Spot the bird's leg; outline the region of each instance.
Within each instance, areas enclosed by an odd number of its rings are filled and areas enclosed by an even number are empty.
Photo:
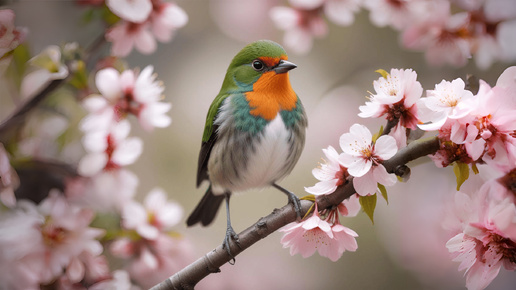
[[[288,196],[288,203],[292,204],[292,205],[294,208],[297,216],[297,220],[300,221],[302,217],[301,216],[301,204],[300,200],[295,194],[280,186],[275,183],[272,184],[272,185],[279,190],[284,193]]]
[[[225,236],[222,247],[225,248],[228,254],[231,258],[232,262],[230,260],[230,264],[234,265],[235,261],[235,258],[231,252],[230,247],[230,240],[233,240],[240,248],[240,245],[239,238],[237,234],[233,229],[231,225],[230,214],[229,206],[230,194],[231,193],[227,192],[225,194],[226,207],[227,217],[227,227]]]

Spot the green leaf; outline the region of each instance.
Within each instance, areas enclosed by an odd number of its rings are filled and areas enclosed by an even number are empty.
[[[368,215],[374,225],[374,212],[376,205],[377,200],[377,196],[375,193],[374,195],[362,196],[359,197],[359,201],[365,213]]]
[[[457,191],[459,191],[461,186],[469,177],[469,168],[468,164],[460,162],[455,162],[454,165],[453,170],[455,174],[456,178],[457,186]]]
[[[389,203],[388,198],[387,192],[385,186],[381,184],[378,183],[378,187],[381,193],[383,198],[386,200],[387,204]]]
[[[373,135],[372,140],[373,143],[375,143],[377,139],[381,136],[384,130],[384,128],[385,127],[381,126],[379,131]]]
[[[382,75],[383,78],[387,78],[389,75],[390,74],[386,71],[382,69],[378,69],[374,72],[376,72]]]
[[[474,173],[475,174],[479,174],[479,171],[476,165],[476,163],[472,163],[471,166],[471,168]]]

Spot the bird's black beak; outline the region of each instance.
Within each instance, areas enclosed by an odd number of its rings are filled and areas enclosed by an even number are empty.
[[[291,62],[284,60],[280,60],[277,66],[272,69],[278,74],[286,73],[287,72],[297,67],[297,65]]]

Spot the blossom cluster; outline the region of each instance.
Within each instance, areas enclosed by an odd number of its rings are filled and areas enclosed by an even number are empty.
[[[157,41],[166,43],[172,40],[176,30],[184,26],[188,21],[188,16],[182,8],[172,2],[167,2],[160,0],[138,0],[134,1],[124,0],[87,0],[83,1],[78,1],[82,4],[88,4],[97,6],[105,3],[112,13],[120,19],[115,25],[108,28],[105,35],[106,39],[112,43],[111,54],[118,57],[124,57],[130,54],[133,48],[144,54],[150,54],[156,51],[157,45]]]
[[[369,11],[370,21],[375,25],[381,27],[388,26],[400,32],[401,43],[405,48],[413,50],[424,51],[428,63],[435,65],[450,64],[454,66],[463,66],[474,55],[477,66],[484,69],[489,67],[495,61],[511,62],[516,59],[515,35],[514,31],[516,27],[516,14],[509,1],[490,0],[472,1],[451,1],[447,0],[429,1],[424,0],[406,1],[371,0],[289,0],[290,7],[280,6],[272,8],[269,15],[278,28],[285,31],[284,42],[289,49],[299,53],[306,53],[311,49],[314,37],[319,38],[328,35],[328,26],[324,18],[338,25],[349,26],[354,22],[355,14],[360,11],[361,7]]]
[[[454,257],[454,261],[460,261],[459,270],[466,270],[468,289],[483,289],[496,277],[502,265],[509,270],[515,270],[516,241],[515,237],[516,221],[516,209],[514,195],[514,185],[516,166],[516,125],[514,113],[516,109],[516,67],[509,67],[502,73],[493,87],[480,79],[478,91],[469,90],[465,82],[460,78],[450,81],[443,80],[432,90],[426,90],[426,97],[422,97],[422,87],[416,80],[416,73],[409,69],[403,70],[393,69],[374,82],[376,94],[372,94],[365,106],[360,107],[360,117],[384,117],[390,122],[394,120],[397,124],[390,133],[401,147],[406,145],[412,133],[420,130],[435,132],[440,142],[440,149],[430,157],[439,168],[454,165],[458,183],[457,190],[450,216],[443,225],[455,235],[446,245]],[[484,175],[496,177],[478,182],[473,186],[462,185],[469,175],[469,165],[474,172],[478,173],[479,167],[491,174]]]
[[[59,154],[43,153],[46,149],[35,143],[30,146],[22,146],[30,137],[24,132],[8,143],[0,144],[0,270],[0,289],[130,289],[149,288],[183,267],[191,252],[187,240],[174,230],[184,214],[180,205],[167,199],[167,193],[159,187],[152,189],[141,204],[135,197],[140,179],[127,167],[136,162],[143,149],[143,139],[130,135],[133,119],[146,131],[169,126],[172,119],[167,115],[172,105],[164,100],[164,87],[150,65],[141,70],[120,68],[121,61],[110,57],[98,61],[96,71],[87,72],[85,56],[77,44],[67,44],[62,47],[50,46],[37,55],[27,60],[21,76],[20,97],[27,99],[33,98],[54,80],[70,84],[72,100],[83,106],[69,115],[84,115],[80,121],[71,116],[64,126],[70,130],[80,129],[83,133],[81,143],[83,155],[75,157],[76,169],[53,185],[49,192],[29,194],[20,198],[14,194],[21,188],[16,165],[21,160],[33,160],[46,165],[46,158],[58,159]],[[150,1],[107,1],[105,7],[122,19],[109,29],[106,37],[114,42],[113,55],[127,55],[133,47],[116,41],[128,41],[126,35],[116,36],[122,25],[132,25],[141,30],[152,31],[159,41],[169,41],[174,30],[186,23],[187,17],[183,10],[172,3]],[[0,51],[7,66],[11,65],[10,55],[24,39],[25,30],[14,26],[14,14],[12,10],[0,10]],[[47,136],[55,147],[74,147],[74,141],[61,143],[59,133]],[[43,121],[40,126],[43,131],[60,131],[62,126]],[[137,48],[148,45],[139,41],[150,41],[145,35],[134,42]],[[82,4],[103,4],[103,1],[83,1]],[[124,261],[122,269],[117,259]]]
[[[485,289],[498,274],[502,266],[509,270],[516,270],[516,171],[516,121],[514,113],[516,109],[516,67],[509,67],[500,76],[494,88],[480,79],[477,91],[468,90],[466,82],[459,78],[451,81],[444,80],[423,95],[423,88],[412,69],[392,69],[388,72],[378,69],[381,77],[373,82],[374,89],[365,105],[361,106],[359,116],[365,118],[386,118],[387,126],[374,136],[365,126],[358,124],[352,125],[349,132],[340,137],[341,154],[331,146],[323,150],[327,160],[312,172],[318,183],[304,189],[309,193],[317,196],[333,194],[339,187],[351,182],[356,193],[343,203],[348,206],[356,201],[354,214],[342,213],[346,216],[354,216],[361,208],[372,218],[376,201],[375,195],[379,192],[387,199],[385,187],[397,183],[396,175],[387,171],[382,163],[395,155],[398,150],[422,137],[425,131],[434,132],[440,143],[439,149],[430,157],[438,167],[454,166],[458,184],[456,193],[443,225],[452,235],[446,245],[454,261],[461,262],[458,270],[466,270],[466,286],[470,289]],[[319,212],[316,203],[314,212],[311,217],[300,222],[291,224],[282,229],[285,234],[281,241],[285,247],[290,247],[291,255],[299,253],[304,257],[310,256],[316,251],[335,262],[344,251],[356,249],[355,232],[341,225],[336,209],[324,209]],[[487,179],[476,176],[467,181],[469,174],[469,165],[476,174],[479,169],[490,172],[484,176],[495,176]],[[370,203],[369,197],[374,197],[374,201]]]

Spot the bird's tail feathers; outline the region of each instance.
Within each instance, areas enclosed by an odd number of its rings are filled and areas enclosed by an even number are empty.
[[[199,222],[204,226],[209,225],[215,218],[221,203],[225,199],[225,195],[214,195],[211,189],[211,184],[205,194],[194,210],[190,215],[187,220],[187,226],[191,226],[196,224]]]

